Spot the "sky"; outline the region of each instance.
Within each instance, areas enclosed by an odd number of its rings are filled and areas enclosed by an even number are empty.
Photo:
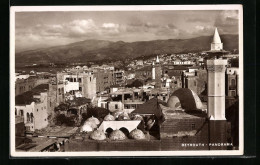
[[[121,41],[129,42],[140,41],[158,40],[163,39],[183,39],[196,37],[213,35],[215,27],[217,27],[220,34],[238,34],[238,11],[234,10],[213,10],[203,11],[197,10],[181,11],[165,10],[163,11],[86,11],[74,12],[70,11],[42,12],[16,12],[15,17],[15,47],[17,52],[22,51],[53,46],[69,44],[74,42],[92,39],[100,40]]]

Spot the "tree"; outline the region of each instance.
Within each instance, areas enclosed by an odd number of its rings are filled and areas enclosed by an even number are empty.
[[[126,85],[126,87],[133,88],[133,87],[137,88],[143,86],[143,82],[137,79],[137,80],[134,81],[130,84]]]

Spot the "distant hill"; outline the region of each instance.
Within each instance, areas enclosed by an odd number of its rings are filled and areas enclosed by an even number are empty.
[[[127,58],[132,59],[142,56],[148,56],[156,54],[169,53],[177,53],[198,52],[208,50],[210,49],[210,44],[213,36],[205,36],[201,37],[187,39],[180,39],[158,40],[149,41],[127,42],[120,41],[116,42],[101,40],[87,40],[66,45],[27,51],[16,53],[16,63],[39,63],[62,62],[87,62],[91,61],[112,60],[122,60]],[[221,38],[224,45],[224,50],[229,50],[238,49],[238,35],[222,35]]]

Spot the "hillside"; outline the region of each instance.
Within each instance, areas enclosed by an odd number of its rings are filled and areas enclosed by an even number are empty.
[[[130,59],[136,58],[142,56],[148,56],[153,54],[172,53],[198,52],[202,51],[209,50],[212,36],[205,36],[201,37],[187,39],[180,39],[158,40],[149,41],[127,42],[120,41],[116,42],[100,40],[88,40],[74,43],[66,45],[34,50],[21,52],[16,54],[16,63],[39,63],[62,62],[84,62],[106,60],[122,60],[127,58]],[[224,45],[224,50],[229,50],[238,49],[238,35],[222,35],[221,38]]]

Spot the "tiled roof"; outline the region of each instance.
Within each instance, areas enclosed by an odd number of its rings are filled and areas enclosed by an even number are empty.
[[[40,85],[39,85],[34,88],[30,91],[28,91],[19,95],[15,97],[15,104],[18,105],[24,105],[31,104],[32,102],[36,102],[40,100],[33,97],[35,95],[39,95],[40,93],[45,92],[49,89],[49,84],[42,84]]]
[[[140,114],[153,114],[159,119],[161,117],[162,113],[160,108],[159,105],[160,104],[166,105],[166,103],[161,100],[160,100],[156,98],[153,98],[151,99],[145,103],[141,105],[131,113]]]

